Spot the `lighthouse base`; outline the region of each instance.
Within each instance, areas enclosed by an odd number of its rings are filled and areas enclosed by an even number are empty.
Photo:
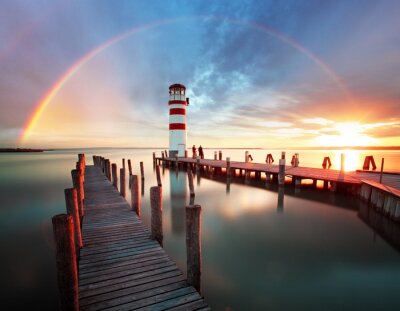
[[[169,150],[169,157],[171,158],[173,158],[180,155],[178,155],[178,150]]]

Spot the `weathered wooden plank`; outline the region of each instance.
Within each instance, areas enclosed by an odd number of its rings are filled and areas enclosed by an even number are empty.
[[[168,277],[161,279],[158,277],[153,276],[145,279],[140,279],[141,283],[138,283],[134,286],[129,287],[112,292],[110,292],[90,297],[80,299],[80,306],[86,306],[91,304],[95,304],[109,301],[110,300],[118,298],[149,290],[151,290],[160,286],[177,283],[183,282],[186,284],[184,276],[182,274],[176,276]]]
[[[167,284],[162,286],[150,288],[145,291],[138,292],[120,297],[116,297],[112,299],[105,301],[89,305],[83,308],[83,310],[90,310],[90,311],[107,309],[112,307],[117,308],[126,304],[131,303],[145,299],[153,296],[158,295],[169,292],[174,290],[181,289],[187,287],[186,282],[182,281],[180,282],[176,282],[171,284]]]
[[[109,311],[116,310],[122,311],[133,310],[164,310],[172,306],[176,305],[183,304],[184,301],[188,301],[198,299],[200,296],[193,288],[189,287],[186,287],[177,289],[164,293],[159,294],[143,299],[121,305],[108,309]]]

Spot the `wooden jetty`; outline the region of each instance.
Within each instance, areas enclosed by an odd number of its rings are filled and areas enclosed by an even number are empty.
[[[365,171],[347,172],[343,170],[334,170],[321,168],[299,167],[297,161],[296,165],[285,165],[285,161],[280,160],[280,165],[267,164],[261,163],[231,161],[227,157],[227,161],[217,159],[217,155],[212,159],[207,159],[180,157],[171,158],[167,157],[163,153],[163,157],[154,157],[155,162],[165,166],[182,167],[192,167],[194,171],[205,172],[211,175],[224,173],[229,177],[238,175],[248,181],[252,178],[261,179],[261,174],[264,174],[266,182],[278,182],[282,187],[288,178],[295,187],[300,187],[303,180],[310,180],[316,187],[318,181],[323,181],[323,188],[328,189],[333,192],[340,191],[348,192],[357,195],[363,200],[369,203],[384,214],[397,221],[400,221],[400,174],[388,173],[373,173],[370,171]]]
[[[151,239],[151,230],[144,225],[138,216],[110,181],[110,172],[106,161],[101,161],[102,165],[94,158],[96,166],[84,166],[84,215],[81,228],[83,248],[74,247],[73,222],[71,216],[62,214],[53,217],[53,224],[56,241],[58,274],[62,310],[210,310],[204,299],[195,288],[200,289],[196,283],[188,283],[184,275],[166,253],[156,240]],[[62,234],[57,234],[56,219],[60,222],[64,217],[70,226],[69,231]],[[58,238],[64,239],[58,244]]]

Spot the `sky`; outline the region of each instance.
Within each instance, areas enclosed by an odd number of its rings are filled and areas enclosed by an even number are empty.
[[[307,1],[291,0],[170,1],[44,0],[1,0],[0,29],[0,147],[38,147],[42,148],[87,147],[141,147],[168,146],[168,86],[174,83],[186,84],[190,104],[187,109],[188,146],[201,144],[206,147],[261,147],[266,148],[326,146],[400,146],[400,2],[367,0]]]

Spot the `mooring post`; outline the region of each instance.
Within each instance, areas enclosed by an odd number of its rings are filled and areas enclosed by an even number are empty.
[[[188,181],[190,193],[190,197],[194,197],[195,195],[193,179],[193,177],[191,169],[188,169],[187,171]]]
[[[279,162],[279,176],[278,180],[279,186],[284,186],[285,182],[285,159],[280,159]]]
[[[132,175],[130,176],[131,184],[131,203],[132,209],[140,218],[140,204],[139,185],[139,180],[137,175]]]
[[[217,151],[214,151],[214,160],[217,160]]]
[[[201,244],[201,205],[192,205],[190,206],[186,206],[186,237],[187,259],[187,282],[191,285],[201,294],[201,277],[202,267]]]
[[[125,168],[125,158],[123,158],[122,161],[122,168],[126,169]]]
[[[196,159],[196,174],[197,176],[200,172],[200,156],[197,156]]]
[[[245,163],[249,162],[248,161],[248,160],[249,156],[248,158],[249,152],[247,151],[245,151]]]
[[[222,152],[220,149],[219,154],[219,160],[222,160]]]
[[[78,286],[78,278],[76,254],[74,239],[74,228],[73,217],[70,215],[64,214],[60,214],[52,217],[53,231],[54,235],[56,252],[57,272],[58,285],[61,308],[64,311],[79,311]]]
[[[154,152],[152,153],[153,159],[153,165],[157,164],[156,163],[156,153]]]
[[[118,188],[118,182],[117,169],[117,165],[116,163],[112,163],[112,181],[113,185],[117,190]]]
[[[150,188],[150,192],[151,214],[151,239],[157,240],[162,247],[163,245],[163,237],[162,214],[162,188],[157,186]]]
[[[111,182],[111,163],[109,159],[106,159],[106,175],[109,181]]]
[[[125,168],[121,168],[120,171],[120,192],[121,196],[126,197],[126,183]]]
[[[71,174],[74,188],[76,188],[77,192],[78,206],[80,218],[80,222],[82,223],[82,220],[84,216],[84,197],[83,182],[81,177],[81,173],[80,171],[75,169],[71,171]]]
[[[175,169],[178,169],[178,155],[176,155],[175,158]]]
[[[79,258],[79,251],[83,246],[81,231],[80,218],[78,206],[77,190],[74,188],[69,188],[64,190],[65,195],[66,209],[68,214],[72,216],[74,225],[74,239],[75,243],[76,257]]]
[[[382,183],[383,172],[384,166],[384,158],[382,158],[381,161],[381,165],[380,174],[379,183]]]
[[[345,168],[345,153],[341,153],[341,162],[340,171],[343,172],[344,172]]]
[[[159,165],[156,165],[156,171],[157,183],[159,187],[162,187],[161,177],[160,173],[160,169]]]
[[[145,179],[144,170],[144,165],[142,161],[140,163],[141,179],[144,180]]]
[[[285,161],[285,157],[286,153],[287,152],[283,151],[281,153],[281,159],[284,159]]]
[[[227,157],[226,160],[226,173],[228,177],[231,175],[230,162],[230,157]]]

